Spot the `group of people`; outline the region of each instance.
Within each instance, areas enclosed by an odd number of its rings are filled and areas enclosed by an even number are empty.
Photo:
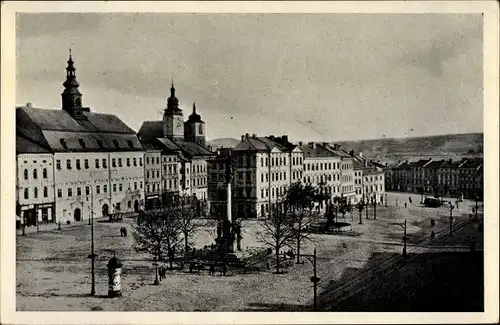
[[[189,264],[189,272],[191,273],[196,269],[199,274],[200,270],[200,269],[204,269],[204,266],[201,264],[197,265],[197,264],[193,262]],[[226,263],[222,263],[222,265],[219,271],[220,272],[220,276],[225,276],[228,272],[228,266]],[[213,262],[209,264],[209,275],[215,275],[216,271],[216,264],[217,263]]]
[[[122,237],[126,237],[127,235],[127,231],[126,227],[121,227],[120,229],[120,233]]]

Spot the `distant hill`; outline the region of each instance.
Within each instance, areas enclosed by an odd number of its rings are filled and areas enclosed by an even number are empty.
[[[364,156],[377,160],[391,163],[400,160],[413,160],[421,158],[446,159],[458,159],[464,157],[475,157],[483,155],[483,141],[484,137],[483,133],[472,133],[468,134],[455,134],[408,138],[386,138],[370,140],[352,141],[337,142],[343,147],[347,149],[352,149],[357,152],[362,152]]]
[[[484,137],[483,133],[472,133],[468,134],[454,134],[433,136],[406,138],[386,138],[367,140],[332,142],[340,144],[345,149],[363,153],[363,155],[374,160],[391,163],[401,160],[413,160],[421,158],[446,159],[459,159],[463,157],[475,157],[483,155],[483,141]],[[235,148],[240,141],[233,138],[221,138],[208,141],[208,145],[210,145],[214,148],[223,147]],[[296,140],[290,139],[295,143],[299,142],[300,138]]]
[[[215,139],[208,141],[207,140],[207,144],[213,148],[218,148],[222,147],[227,148],[233,148],[237,146],[240,142],[241,141],[233,138],[217,138],[219,139]]]

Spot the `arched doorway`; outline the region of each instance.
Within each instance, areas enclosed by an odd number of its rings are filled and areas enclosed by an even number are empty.
[[[134,212],[137,212],[135,213],[139,212],[139,204],[138,200],[135,200],[134,203]]]
[[[77,207],[74,211],[74,220],[77,221],[81,221],[81,210],[78,208]]]
[[[107,217],[109,213],[109,208],[108,204],[104,204],[102,207],[102,217]]]

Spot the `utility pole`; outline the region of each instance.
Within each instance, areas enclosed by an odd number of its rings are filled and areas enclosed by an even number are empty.
[[[321,279],[317,277],[317,256],[316,249],[315,247],[312,255],[308,254],[302,254],[299,256],[305,257],[312,263],[313,267],[313,275],[310,279],[310,280],[313,284],[313,293],[314,297],[313,311],[317,311],[317,291],[318,283]]]
[[[404,244],[403,251],[403,256],[404,260],[406,260],[407,254],[407,223],[406,218],[404,222],[405,223],[389,223],[389,225],[393,225],[398,226],[402,228],[404,232],[403,240]]]
[[[91,254],[88,256],[91,260],[91,291],[90,295],[95,297],[95,260],[97,256],[94,252],[94,232],[93,211],[93,187],[89,184],[91,191],[92,205],[90,215],[90,219],[89,217],[91,228]]]

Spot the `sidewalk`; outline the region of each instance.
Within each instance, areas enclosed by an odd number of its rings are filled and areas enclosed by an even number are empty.
[[[61,223],[60,228],[62,229],[58,230],[59,226],[57,223],[41,224],[38,227],[38,232],[37,230],[37,226],[30,226],[25,228],[25,235],[41,232],[53,231],[57,230],[61,231],[74,228],[75,227],[79,227],[89,225],[89,220],[85,220],[81,221],[75,221],[71,222],[68,226],[66,223]],[[127,218],[135,217],[138,213],[132,212],[122,213],[124,219]],[[103,220],[107,220],[109,217],[102,217],[100,218],[94,218],[94,226],[98,222]],[[20,229],[16,229],[16,235],[21,237],[23,232],[22,228]]]

